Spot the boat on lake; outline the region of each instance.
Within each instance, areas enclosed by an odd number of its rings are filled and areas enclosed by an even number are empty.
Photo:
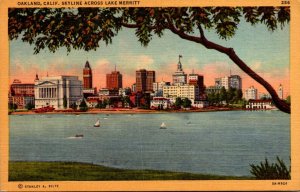
[[[77,134],[76,133],[75,138],[83,138],[85,136],[82,134]]]
[[[94,127],[100,127],[100,120],[98,119],[94,125]]]
[[[166,129],[167,128],[165,123],[163,121],[161,125],[160,124],[160,129]]]

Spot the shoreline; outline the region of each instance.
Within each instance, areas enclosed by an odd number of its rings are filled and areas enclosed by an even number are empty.
[[[239,108],[231,108],[223,107],[221,108],[208,108],[200,109],[180,110],[161,110],[141,109],[93,109],[85,112],[81,111],[70,111],[72,112],[66,111],[61,111],[45,112],[41,112],[37,113],[33,111],[20,111],[10,112],[9,115],[23,115],[44,114],[150,114],[148,113],[155,114],[175,113],[179,113],[208,112],[231,111],[246,111],[245,109]]]

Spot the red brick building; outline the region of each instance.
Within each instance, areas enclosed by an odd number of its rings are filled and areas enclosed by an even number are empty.
[[[92,89],[92,70],[88,61],[87,60],[84,68],[83,71],[83,89]]]
[[[189,80],[189,85],[193,85],[198,86],[199,90],[199,93],[202,94],[204,93],[204,80],[203,75],[193,74],[195,73],[191,74],[190,74],[188,78]]]
[[[26,83],[21,83],[21,81],[16,79],[15,79],[13,83],[14,84],[11,84],[9,92],[9,103],[14,104],[16,104],[18,109],[25,109],[26,105],[30,103],[30,104],[34,105],[34,84]]]
[[[107,74],[106,77],[106,88],[110,89],[109,90],[122,88],[122,73],[121,75],[119,71],[114,71],[110,74]]]

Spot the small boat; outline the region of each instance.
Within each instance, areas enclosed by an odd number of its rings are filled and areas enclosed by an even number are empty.
[[[76,133],[75,138],[83,138],[85,136],[82,134],[77,134]]]
[[[94,125],[94,127],[100,127],[100,120],[98,119]]]
[[[166,129],[167,128],[165,123],[163,121],[161,125],[160,124],[160,129]]]

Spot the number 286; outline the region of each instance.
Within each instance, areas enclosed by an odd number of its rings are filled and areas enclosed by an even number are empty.
[[[290,1],[281,1],[281,4],[290,4]]]

